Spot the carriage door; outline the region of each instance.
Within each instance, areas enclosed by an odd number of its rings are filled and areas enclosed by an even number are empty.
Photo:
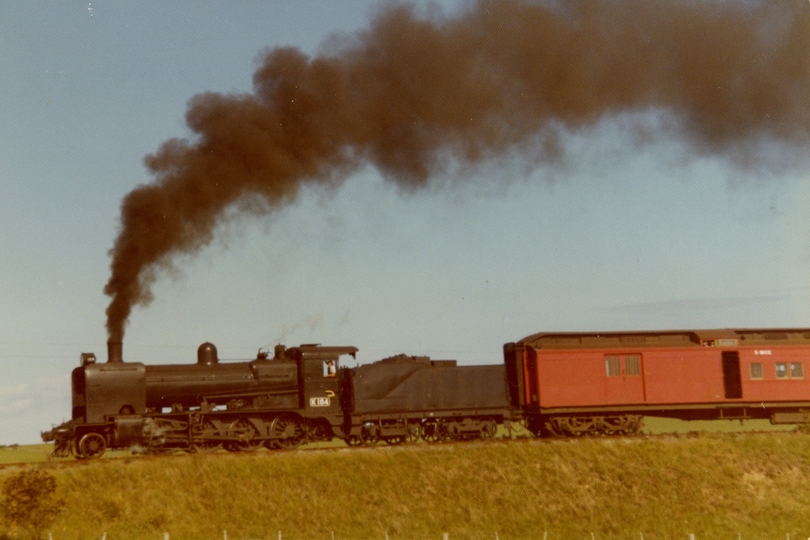
[[[724,386],[725,396],[726,399],[737,399],[742,398],[742,390],[739,354],[737,351],[724,351],[722,354],[722,366]]]
[[[538,355],[534,347],[527,348],[526,367],[526,377],[527,381],[526,390],[526,400],[525,407],[532,409],[540,409],[540,399]]]
[[[630,404],[643,403],[645,399],[645,393],[643,375],[642,355],[637,353],[607,354],[605,360],[606,386],[606,404]]]

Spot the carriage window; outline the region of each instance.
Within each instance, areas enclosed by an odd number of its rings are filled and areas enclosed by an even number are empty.
[[[763,379],[763,367],[762,363],[750,363],[750,379]]]
[[[787,368],[787,363],[775,363],[775,373],[777,379],[784,379],[788,377]]]
[[[800,363],[790,363],[790,377],[794,379],[803,379],[803,364],[799,362]]]
[[[640,376],[640,357],[637,355],[632,355],[630,356],[625,356],[625,375],[630,376]]]
[[[620,362],[620,356],[606,356],[606,373],[608,377],[615,377],[621,375]]]

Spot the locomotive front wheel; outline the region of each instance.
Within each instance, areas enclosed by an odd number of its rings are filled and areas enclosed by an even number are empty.
[[[107,447],[105,438],[101,435],[97,433],[87,433],[79,439],[77,457],[92,459],[100,458],[104,453]]]
[[[407,432],[406,441],[410,443],[414,443],[418,441],[421,437],[420,433],[420,429],[419,425],[415,424],[409,424],[407,427]]]
[[[405,438],[404,436],[395,436],[391,437],[388,437],[383,440],[389,445],[398,445],[404,443],[406,439]]]
[[[69,450],[72,455],[77,459],[85,459],[85,456],[82,455],[79,450],[79,441],[78,437],[75,437],[70,440],[69,445]]]

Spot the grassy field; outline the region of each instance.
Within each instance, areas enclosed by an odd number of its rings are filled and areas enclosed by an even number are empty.
[[[66,500],[65,509],[51,531],[55,540],[99,538],[106,532],[108,539],[159,539],[168,531],[172,540],[211,539],[256,539],[292,539],[440,539],[445,531],[451,539],[543,539],[608,539],[684,539],[692,532],[700,539],[798,538],[810,537],[810,434],[776,432],[772,433],[697,433],[613,439],[601,438],[548,441],[525,438],[461,444],[423,444],[367,449],[340,448],[286,452],[272,452],[110,459],[88,463],[54,462],[28,466],[46,467],[58,480],[58,495]],[[0,481],[16,471],[17,467],[0,468]]]

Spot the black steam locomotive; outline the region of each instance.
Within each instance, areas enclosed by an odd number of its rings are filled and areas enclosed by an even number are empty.
[[[504,365],[457,366],[455,361],[401,355],[353,368],[339,366],[345,356],[354,357],[358,349],[350,346],[327,347],[311,344],[290,348],[276,346],[273,358],[261,351],[253,361],[220,363],[215,345],[206,342],[199,347],[196,365],[147,365],[122,361],[122,343],[108,343],[108,362],[97,364],[95,354],[82,353],[80,366],[72,372],[72,420],[42,434],[43,441],[54,441],[56,457],[99,458],[107,448],[134,448],[145,452],[194,451],[251,451],[264,446],[271,449],[293,448],[305,443],[340,438],[350,445],[385,443],[394,444],[421,439],[429,441],[494,436],[498,425],[513,421],[515,408],[510,406],[510,389],[517,400],[515,385],[510,385]]]

